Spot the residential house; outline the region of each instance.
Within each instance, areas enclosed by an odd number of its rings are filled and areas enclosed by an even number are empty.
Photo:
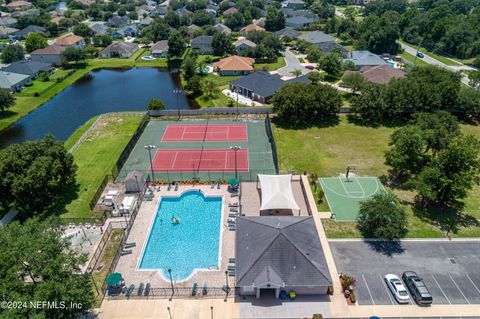
[[[15,25],[17,21],[18,20],[9,16],[4,16],[6,17],[0,17],[0,25],[3,26],[7,27],[11,27]]]
[[[252,23],[241,29],[239,33],[242,36],[246,36],[249,32],[256,31],[262,32],[266,30],[264,28]]]
[[[82,5],[87,6],[87,7],[92,5],[96,3],[96,0],[76,0],[74,1]]]
[[[288,27],[296,28],[300,28],[308,26],[314,22],[314,20],[313,19],[302,16],[296,16],[287,18],[286,17],[285,24]]]
[[[50,22],[53,24],[57,24],[57,26],[60,22],[60,21],[64,19],[63,17],[54,17],[50,19]]]
[[[296,9],[294,10],[303,9],[305,6],[305,2],[302,0],[287,0],[282,3],[282,6],[289,8]]]
[[[86,45],[86,43],[83,37],[72,34],[61,37],[57,39],[54,44],[56,46],[70,47],[83,49]]]
[[[58,8],[54,10],[53,10],[48,13],[51,17],[63,17],[65,13],[68,10],[65,8]]]
[[[11,35],[13,39],[23,39],[27,37],[30,33],[40,33],[44,35],[47,35],[47,31],[46,28],[40,26],[34,25],[29,25],[23,29],[16,32]]]
[[[46,72],[50,73],[53,69],[49,63],[35,61],[29,60],[21,60],[19,61],[12,62],[9,66],[1,68],[1,71],[20,74],[27,75],[31,79],[36,79],[41,72]]]
[[[303,83],[310,83],[310,80],[305,75],[284,81],[279,74],[271,74],[267,72],[262,72],[258,71],[244,76],[238,79],[231,81],[229,85],[231,91],[239,91],[241,95],[243,95],[251,99],[266,104],[273,97],[276,92],[278,92],[283,85],[296,82]]]
[[[126,42],[116,42],[111,44],[99,52],[99,56],[103,58],[128,58],[134,54],[139,48],[138,44],[134,43]]]
[[[36,50],[30,53],[31,59],[33,61],[43,62],[46,63],[54,65],[61,65],[63,58],[62,53],[68,48],[65,46],[51,45],[45,48]]]
[[[316,44],[320,47],[322,51],[322,53],[325,53],[336,52],[343,57],[347,57],[349,52],[347,49],[338,43],[334,42],[323,42]]]
[[[8,72],[4,71],[0,71],[0,88],[7,89],[13,92],[21,91],[23,87],[27,84],[31,82],[30,77],[27,75],[15,73]]]
[[[265,17],[261,17],[261,18],[254,20],[253,23],[254,24],[263,28],[265,28],[265,23],[266,19]]]
[[[351,61],[359,68],[363,67],[364,66],[368,66],[387,65],[387,62],[377,55],[368,51],[352,51],[347,55],[347,59],[345,60]]]
[[[118,39],[128,37],[136,37],[138,34],[138,29],[136,25],[128,25],[112,32],[112,36],[114,39]]]
[[[107,20],[107,26],[114,28],[120,28],[130,23],[130,18],[129,20],[128,16],[113,16]]]
[[[293,29],[294,28],[290,28],[286,27],[286,28],[279,30],[275,32],[275,35],[281,38],[286,36],[287,37],[296,38],[300,36],[301,34],[301,32]]]
[[[312,10],[305,9],[301,9],[303,10],[294,10],[292,14],[292,16],[301,16],[312,19],[315,21],[319,20],[319,16],[311,11]]]
[[[231,30],[228,26],[218,23],[220,24],[217,24],[213,27],[217,32],[227,34],[225,35],[230,35],[232,31]]]
[[[330,42],[335,42],[336,38],[326,34],[324,32],[320,31],[314,31],[298,37],[298,39],[303,40],[310,43],[318,45],[319,43]]]
[[[281,9],[280,7],[280,12],[282,12],[283,13],[285,17],[290,17],[294,16],[294,11],[296,11],[292,8],[282,7]]]
[[[206,7],[205,12],[208,14],[213,17],[216,17],[217,13],[218,12],[214,9],[207,8]]]
[[[191,48],[197,52],[199,54],[212,54],[213,50],[212,46],[213,36],[199,36],[191,40]]]
[[[214,70],[223,76],[244,75],[249,74],[254,71],[253,65],[255,61],[253,58],[237,56],[231,56],[223,59],[213,64]]]
[[[0,38],[8,38],[16,32],[20,31],[19,30],[14,28],[7,27],[0,25]]]
[[[243,55],[250,49],[248,48],[253,48],[257,45],[253,42],[249,40],[242,37],[243,38],[240,38],[236,41],[233,44],[235,48],[237,55]]]
[[[154,19],[150,17],[147,17],[140,20],[140,25],[145,26],[147,26],[153,23],[154,21]]]
[[[223,12],[223,16],[227,16],[231,14],[239,12],[238,11],[238,9],[234,7],[232,7],[227,9]]]
[[[394,68],[386,64],[385,65],[365,66],[361,67],[360,71],[345,71],[344,76],[353,73],[358,73],[369,82],[377,84],[388,84],[392,79],[399,78],[403,78],[407,76],[405,71],[401,69]]]
[[[33,7],[33,4],[29,2],[21,0],[17,1],[14,1],[7,4],[6,6],[8,9],[18,11],[25,10],[29,9]]]
[[[103,35],[107,35],[109,32],[108,28],[105,23],[106,22],[99,22],[95,21],[97,22],[92,22],[90,26],[90,30],[92,31],[93,35],[97,35],[98,36]]]
[[[193,13],[184,7],[181,8],[180,8],[174,11],[176,15],[180,17],[187,16]]]
[[[191,25],[187,27],[187,32],[189,36],[192,36],[196,31],[201,29],[200,27],[194,24]]]
[[[168,40],[162,40],[157,42],[150,48],[151,54],[152,56],[156,57],[163,58],[167,57],[168,53],[169,46],[168,45]]]
[[[167,7],[163,6],[157,6],[150,14],[151,17],[164,17],[167,13]]]
[[[273,295],[277,298],[286,297],[293,290],[297,296],[306,295],[326,295],[333,284],[324,252],[313,216],[242,216],[236,218],[235,245],[235,285],[239,290],[240,295],[245,296],[250,295],[260,299],[265,292],[269,296]]]

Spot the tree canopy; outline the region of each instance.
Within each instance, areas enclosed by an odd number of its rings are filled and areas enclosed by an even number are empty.
[[[14,44],[12,45],[7,45],[3,48],[1,56],[1,59],[2,63],[10,63],[24,59],[24,54],[25,54],[24,50],[22,46],[18,44]]]
[[[13,106],[15,102],[15,98],[8,89],[0,88],[0,112],[5,110]]]
[[[27,52],[30,53],[38,49],[41,49],[47,47],[48,45],[47,41],[44,35],[40,33],[29,33],[25,41],[25,47]]]
[[[169,36],[168,41],[169,50],[168,51],[169,57],[173,57],[180,58],[183,54],[185,52],[186,46],[186,41],[179,31],[175,32],[174,32]]]
[[[148,110],[164,110],[165,108],[165,104],[160,100],[156,98],[152,98],[149,102],[148,106]]]
[[[220,33],[216,32],[213,36],[212,42],[213,54],[219,56],[223,56],[227,54],[232,54],[235,50],[233,45],[229,36],[223,33]]]
[[[285,17],[283,13],[272,5],[271,4],[268,8],[266,13],[265,28],[268,31],[272,31],[272,32],[280,30],[284,28],[285,26]]]

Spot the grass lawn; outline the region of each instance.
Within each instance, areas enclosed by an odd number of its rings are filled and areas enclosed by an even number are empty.
[[[79,139],[90,127],[98,118],[100,116],[95,116],[89,120],[75,131],[72,134],[64,143],[65,148],[68,150],[76,143]]]
[[[61,217],[73,218],[80,217],[91,217],[92,215],[89,206],[90,201],[100,185],[105,175],[110,173],[119,156],[130,139],[140,122],[141,118],[134,116],[115,116],[111,117],[103,117],[101,122],[98,126],[73,154],[75,162],[78,166],[77,175],[78,190],[73,190],[66,196],[65,201],[57,213],[61,214]],[[73,136],[65,143],[69,145],[74,143],[74,136],[80,136],[82,131],[87,130],[92,120],[91,120],[73,134]]]
[[[286,65],[285,61],[283,57],[278,57],[277,62],[275,63],[255,63],[254,66],[255,70],[263,70],[274,71],[285,66]]]
[[[399,56],[402,58],[406,61],[412,64],[413,66],[415,59],[416,58],[412,55],[406,52],[404,52]],[[416,62],[417,65],[420,66],[428,66],[429,64],[424,61],[420,58],[417,57]]]
[[[349,123],[345,116],[341,116],[338,124],[334,126],[309,128],[300,130],[286,129],[273,125],[273,130],[276,140],[280,168],[282,172],[293,171],[300,173],[304,171],[315,172],[320,176],[337,176],[340,172],[344,172],[347,164],[359,164],[358,175],[382,176],[387,174],[387,167],[384,163],[384,151],[388,146],[389,138],[394,129],[383,127],[374,128],[359,126]],[[410,225],[407,237],[417,238],[434,237],[444,237],[443,232],[436,226],[445,219],[446,212],[437,213],[433,219],[425,214],[414,210],[412,205],[414,193],[395,189],[394,191],[402,200],[407,209]],[[356,222],[336,222],[332,220],[323,220],[328,237],[361,237],[360,233],[356,230]],[[465,200],[465,213],[480,220],[480,187],[476,187]],[[462,227],[453,237],[480,237],[480,227]],[[480,137],[480,126],[462,125],[462,131]],[[323,209],[323,203],[318,209]]]
[[[421,52],[445,64],[451,66],[459,66],[462,65],[458,63],[447,57],[445,57],[434,52],[424,47],[420,47],[420,52]],[[399,41],[416,49],[418,48],[418,45],[414,45],[401,40],[399,40]]]

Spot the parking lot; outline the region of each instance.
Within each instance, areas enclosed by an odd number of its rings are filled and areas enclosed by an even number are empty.
[[[358,304],[363,305],[389,305],[397,303],[384,280],[384,275],[390,273],[395,274],[400,278],[404,271],[413,270],[424,280],[433,297],[433,304],[480,304],[480,242],[455,241],[451,242],[441,241],[405,241],[395,244],[390,244],[383,242],[343,241],[330,241],[330,246],[334,257],[338,272],[350,275],[357,279],[355,290]]]

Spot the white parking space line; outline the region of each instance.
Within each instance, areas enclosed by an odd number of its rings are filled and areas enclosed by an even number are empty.
[[[467,277],[472,284],[479,294],[480,294],[480,290],[469,276],[470,275],[466,274]]]
[[[365,283],[367,290],[372,301],[373,305],[375,305],[375,302],[372,296],[370,289],[363,273],[362,272],[362,277]]]
[[[469,304],[470,304],[469,300],[466,297],[462,291],[453,278],[449,272],[449,276],[452,281],[456,287],[460,292],[461,294],[467,302]]]
[[[379,275],[380,278],[382,282],[384,287],[385,287],[387,294],[390,300],[392,305],[394,305],[394,302],[393,302],[390,289],[388,289],[388,288],[385,281],[381,275]]]
[[[439,284],[437,280],[433,274],[431,274],[432,277],[436,283],[442,293],[446,299],[449,304],[451,304],[451,302],[448,297],[447,297],[445,293]]]

